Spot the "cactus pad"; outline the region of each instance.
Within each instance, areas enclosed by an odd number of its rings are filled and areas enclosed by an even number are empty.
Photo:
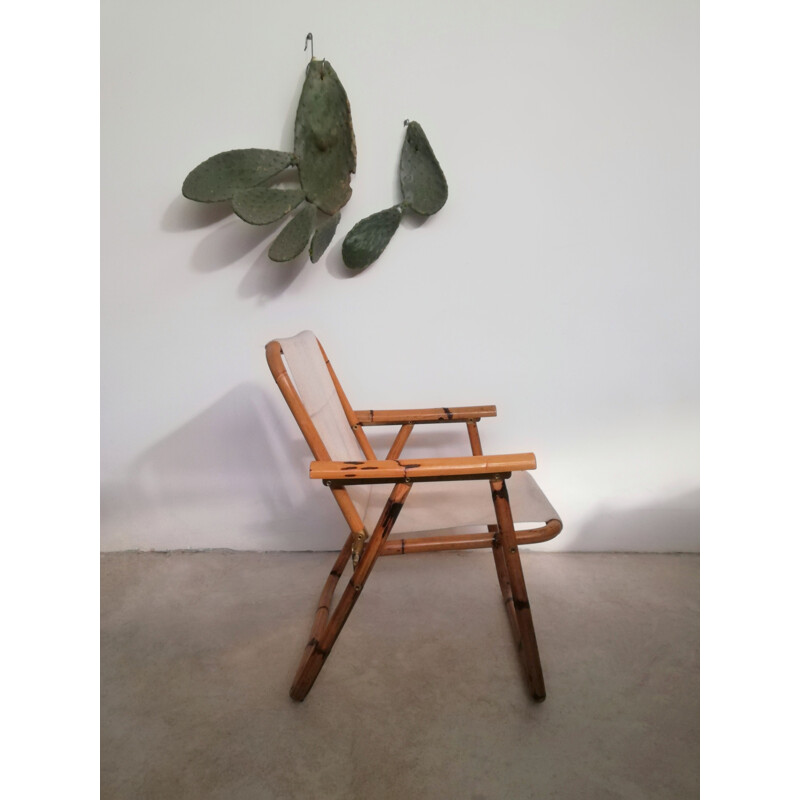
[[[235,193],[232,200],[233,211],[242,219],[253,225],[265,225],[281,219],[304,200],[304,193],[298,189],[284,189],[265,186],[258,186],[253,188],[240,190]]]
[[[297,157],[301,184],[307,199],[328,214],[334,215],[345,205],[351,196],[350,176],[356,169],[356,149],[349,103],[344,89],[333,69],[327,61],[312,59],[308,65],[295,119],[295,153]]]
[[[363,269],[375,261],[382,253],[396,231],[402,216],[402,209],[398,206],[393,206],[363,219],[352,228],[345,238],[342,247],[342,254],[345,265],[351,269]]]
[[[337,213],[319,225],[311,240],[310,249],[310,259],[312,263],[316,263],[322,255],[332,240],[340,220],[341,214]]]
[[[448,189],[445,177],[422,128],[418,123],[413,121],[408,124],[404,144],[402,150],[399,170],[401,187],[404,200],[413,211],[428,216],[440,210],[447,200]]]
[[[313,205],[305,204],[292,220],[288,222],[274,241],[268,251],[269,258],[274,261],[281,262],[289,261],[300,255],[307,245],[313,230],[317,211]]]
[[[201,202],[215,202],[231,199],[238,190],[251,188],[276,175],[296,161],[293,154],[273,150],[252,148],[227,151],[213,156],[202,163],[190,172],[184,181],[182,189],[183,195],[189,199]]]

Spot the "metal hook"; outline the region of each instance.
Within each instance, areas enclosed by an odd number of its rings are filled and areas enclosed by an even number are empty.
[[[311,58],[313,61],[314,56],[313,33],[309,32],[306,37],[304,49],[304,53],[308,48],[309,41],[311,44]]]
[[[404,122],[404,127],[409,125],[409,119],[405,119]]]

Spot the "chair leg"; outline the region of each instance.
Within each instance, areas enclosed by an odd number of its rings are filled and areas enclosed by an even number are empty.
[[[541,702],[547,697],[529,601],[517,545],[505,481],[497,480],[491,482],[492,494],[498,524],[496,545],[493,549],[498,578],[511,625],[514,640],[520,654],[530,693],[535,701]]]
[[[329,617],[331,602],[338,582],[351,555],[353,538],[351,533],[345,542],[327,578],[320,596],[311,631],[309,640],[306,646],[295,676],[295,684],[304,671],[306,665],[313,653],[320,637],[326,626]]]
[[[372,569],[382,546],[389,535],[411,488],[410,484],[400,483],[395,485],[372,535],[366,546],[334,612],[317,639],[312,633],[312,637],[304,652],[289,695],[296,701],[303,701],[314,683],[338,636],[355,604]]]
[[[488,530],[495,536],[492,546],[492,550],[504,605],[507,613],[514,641],[518,651],[521,652],[521,641],[519,627],[515,608],[514,608],[510,582],[504,552],[498,534],[498,529],[496,525],[491,525]]]

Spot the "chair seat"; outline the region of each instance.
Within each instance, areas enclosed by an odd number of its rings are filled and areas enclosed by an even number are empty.
[[[393,528],[393,534],[421,533],[460,527],[497,524],[489,482],[485,480],[466,480],[464,481],[426,482],[415,483]],[[514,522],[530,525],[560,518],[529,472],[516,472],[506,481]],[[349,491],[364,520],[367,532],[373,530],[379,518],[391,490],[392,485],[380,485],[351,487]]]

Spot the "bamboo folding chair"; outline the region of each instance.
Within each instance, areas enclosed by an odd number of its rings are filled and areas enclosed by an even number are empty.
[[[489,456],[483,454],[477,427],[478,419],[497,415],[495,406],[381,411],[353,411],[320,343],[309,330],[291,338],[273,340],[266,345],[267,363],[313,455],[309,477],[321,480],[331,491],[347,523],[350,532],[322,589],[312,628],[289,695],[302,702],[313,685],[379,556],[434,551],[491,547],[504,603],[531,696],[536,701],[545,700],[546,692],[528,596],[518,550],[520,544],[547,542],[563,529],[560,518],[528,472],[537,466],[534,453]],[[466,423],[472,456],[403,460],[399,457],[415,425],[435,423]],[[378,425],[400,426],[385,459],[378,460],[363,428]],[[389,534],[478,525],[488,525],[488,532],[391,539]],[[509,502],[507,480],[526,520],[546,523],[533,529],[515,530]],[[353,573],[331,615],[330,610],[334,592],[348,560],[352,559]],[[384,484],[394,484],[385,500],[380,490]],[[409,521],[405,526],[399,518],[405,507]]]

